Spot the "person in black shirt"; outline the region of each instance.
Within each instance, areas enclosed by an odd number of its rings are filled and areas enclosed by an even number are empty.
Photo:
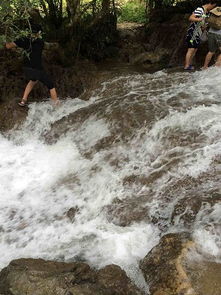
[[[57,93],[52,80],[45,71],[42,65],[42,52],[44,48],[44,41],[40,37],[41,25],[32,25],[31,27],[32,33],[30,37],[25,37],[18,39],[13,42],[6,42],[6,48],[9,49],[17,47],[24,49],[24,72],[26,77],[29,81],[25,89],[22,100],[18,104],[23,107],[27,104],[28,97],[33,88],[38,81],[42,82],[49,89],[51,98],[55,105],[57,105],[60,103],[58,98]]]

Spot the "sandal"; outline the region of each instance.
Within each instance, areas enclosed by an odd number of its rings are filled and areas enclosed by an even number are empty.
[[[22,98],[21,102],[18,102],[18,105],[22,107],[28,106],[27,105],[27,104],[26,100],[23,100]]]

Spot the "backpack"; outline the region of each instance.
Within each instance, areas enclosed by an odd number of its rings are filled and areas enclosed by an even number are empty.
[[[217,7],[215,8],[210,11],[210,15],[207,20],[208,23],[210,27],[217,30],[221,30],[221,7]]]

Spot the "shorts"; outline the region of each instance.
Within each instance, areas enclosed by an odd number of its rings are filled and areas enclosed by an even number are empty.
[[[46,72],[42,69],[42,70],[26,67],[24,67],[24,71],[26,79],[28,80],[35,81],[39,81],[41,82],[50,90],[54,88],[54,84],[53,82]]]
[[[189,49],[190,48],[199,48],[199,47],[201,43],[201,42],[200,38],[195,38],[195,40],[192,40],[192,36],[188,35],[186,38],[186,43]]]
[[[221,48],[221,35],[219,34],[214,33],[210,32],[208,34],[208,44],[209,50],[210,52],[214,52],[218,49]]]

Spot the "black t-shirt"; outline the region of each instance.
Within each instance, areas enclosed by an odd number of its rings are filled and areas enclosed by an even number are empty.
[[[37,69],[42,69],[42,53],[44,46],[44,42],[43,40],[39,38],[35,39],[25,37],[25,38],[16,39],[14,43],[19,47],[25,50],[24,55],[24,66],[27,67]]]

